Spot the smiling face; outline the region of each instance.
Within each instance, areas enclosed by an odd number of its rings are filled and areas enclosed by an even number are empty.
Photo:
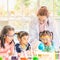
[[[13,40],[14,36],[14,32],[15,31],[12,30],[8,31],[8,32],[5,37],[5,42],[9,43]]]
[[[48,46],[49,45],[51,44],[51,36],[47,35],[46,36],[42,36],[41,39],[41,40],[44,44]]]

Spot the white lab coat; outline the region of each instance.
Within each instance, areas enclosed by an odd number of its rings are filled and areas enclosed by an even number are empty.
[[[40,33],[39,28],[39,22],[37,17],[35,16],[31,16],[31,21],[29,25],[29,29],[30,39],[30,43],[34,48],[36,44],[36,48],[37,46],[38,45],[40,41],[39,40],[39,31]],[[55,49],[58,50],[59,48],[59,34],[57,26],[56,20],[54,20],[51,16],[48,18],[49,22],[49,26],[46,27],[45,30],[50,30],[48,31],[53,32],[53,41],[55,45]]]

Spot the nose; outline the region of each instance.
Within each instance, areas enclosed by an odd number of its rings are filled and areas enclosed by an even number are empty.
[[[47,41],[45,38],[44,42],[46,43]]]

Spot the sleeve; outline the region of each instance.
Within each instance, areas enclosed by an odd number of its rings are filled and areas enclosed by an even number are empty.
[[[57,21],[54,21],[53,26],[54,29],[53,32],[54,37],[53,35],[53,41],[55,45],[55,49],[58,50],[59,50],[60,40],[59,32],[58,25]]]
[[[49,31],[53,32],[53,41],[55,45],[55,50],[58,50],[59,49],[60,39],[59,34],[58,23],[54,18],[50,16],[49,19],[49,28],[48,26]]]
[[[15,47],[17,53],[21,52],[20,47],[19,49],[19,44],[16,44]]]
[[[29,43],[30,41],[30,44],[35,44],[33,43],[37,41],[38,39],[39,41],[39,30],[37,17],[33,17],[32,15],[31,20],[31,21],[29,25],[29,29],[30,39]]]

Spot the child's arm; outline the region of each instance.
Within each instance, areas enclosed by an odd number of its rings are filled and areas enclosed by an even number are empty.
[[[14,55],[14,44],[13,42],[10,46],[10,50],[9,55]]]

